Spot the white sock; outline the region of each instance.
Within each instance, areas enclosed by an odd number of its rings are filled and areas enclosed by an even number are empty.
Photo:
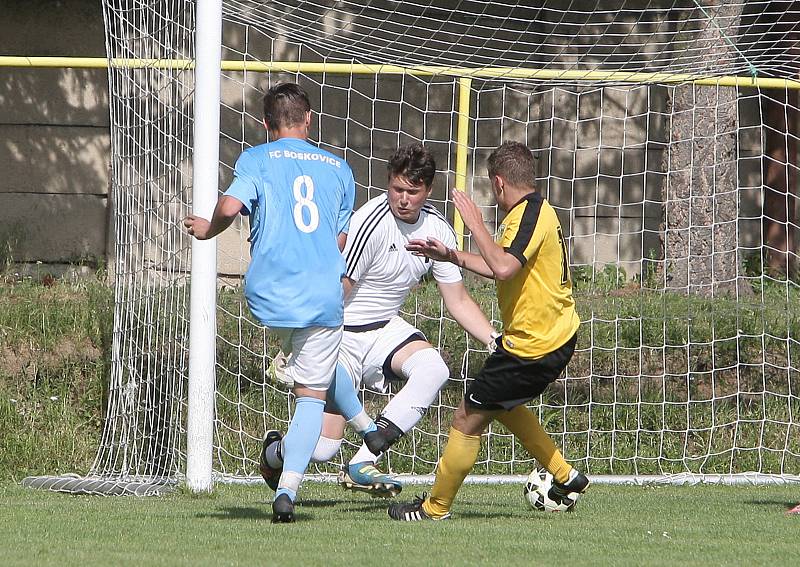
[[[276,491],[276,497],[279,490],[288,490],[290,493],[290,498],[294,501],[295,497],[303,478],[302,474],[290,471],[284,471],[279,478],[278,488]]]
[[[449,378],[449,370],[436,349],[430,348],[418,351],[411,355],[402,366],[401,371],[407,382],[401,389],[390,401],[381,413],[385,417],[405,433],[412,429],[420,420]]]
[[[273,468],[279,469],[283,466],[282,449],[283,440],[279,442],[274,442],[267,447],[265,454],[266,460],[268,465]]]
[[[320,436],[311,457],[311,462],[322,463],[329,461],[337,454],[342,443],[342,439],[334,439]]]
[[[380,456],[372,453],[363,442],[357,453],[353,456],[349,462],[349,464],[368,462],[375,463]]]
[[[401,371],[407,382],[380,413],[405,433],[412,429],[420,420],[449,378],[449,370],[437,351],[432,348],[426,348],[411,355],[402,366]],[[376,462],[379,456],[372,453],[363,443],[360,448],[349,463]]]
[[[347,424],[358,433],[363,435],[367,431],[376,429],[374,422],[363,409],[358,415],[347,421]]]

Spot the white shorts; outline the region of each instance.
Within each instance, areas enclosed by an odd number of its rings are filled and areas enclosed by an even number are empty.
[[[399,316],[395,316],[383,327],[375,330],[362,332],[344,331],[339,354],[339,361],[352,377],[357,390],[363,385],[372,390],[384,393],[388,391],[387,377],[384,373],[384,365],[391,354],[412,336],[425,337],[422,333]]]
[[[286,367],[283,371],[296,385],[303,386],[313,390],[326,391],[331,384],[335,375],[336,364],[343,332],[343,327],[331,328],[330,327],[312,327],[295,329],[287,328],[272,328],[283,343],[282,350],[287,357]]]

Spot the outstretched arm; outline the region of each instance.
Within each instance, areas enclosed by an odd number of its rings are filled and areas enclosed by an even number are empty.
[[[480,308],[468,293],[462,281],[452,283],[437,283],[447,310],[459,324],[473,337],[482,344],[486,345],[492,341],[494,333],[494,329]]]
[[[210,239],[221,233],[231,225],[233,221],[240,212],[243,206],[242,202],[235,198],[228,195],[223,195],[218,201],[213,214],[211,221],[195,215],[189,215],[184,219],[183,223],[186,228],[188,233],[199,240],[205,240]]]
[[[462,218],[466,227],[470,229],[474,241],[478,247],[481,257],[493,276],[500,281],[511,278],[521,269],[522,265],[519,260],[496,243],[486,228],[480,211],[476,204],[463,192],[458,190],[452,190],[452,199]],[[471,269],[468,265],[464,265],[467,269]]]
[[[500,246],[496,244],[486,228],[480,211],[473,201],[461,191],[453,190],[452,194],[454,203],[459,211],[466,227],[470,229],[473,238],[481,254],[475,254],[449,248],[435,238],[419,239],[410,240],[405,248],[413,253],[440,261],[447,261],[483,276],[503,280],[511,278],[521,269],[522,265],[515,256],[507,252]]]
[[[494,274],[480,255],[449,248],[442,242],[432,237],[425,239],[410,239],[405,248],[416,255],[425,256],[438,261],[449,262],[476,273],[485,277],[493,278]]]

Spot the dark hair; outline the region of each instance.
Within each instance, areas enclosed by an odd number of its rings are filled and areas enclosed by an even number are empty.
[[[283,83],[274,86],[267,91],[263,99],[264,117],[270,129],[274,130],[301,124],[305,121],[305,115],[311,108],[308,95],[302,87],[295,83]]]
[[[416,142],[398,148],[389,160],[387,164],[387,169],[390,176],[403,176],[413,185],[418,185],[421,181],[427,188],[431,187],[436,171],[436,165],[434,157],[431,153],[422,143]]]
[[[491,153],[487,161],[488,174],[490,178],[499,175],[512,185],[524,186],[535,189],[535,164],[533,155],[526,145],[518,142],[505,142]]]

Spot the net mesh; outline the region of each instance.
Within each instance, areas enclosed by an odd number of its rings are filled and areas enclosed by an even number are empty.
[[[800,316],[797,268],[797,92],[789,82],[772,89],[755,82],[740,88],[687,82],[692,77],[796,78],[800,70],[799,9],[794,2],[639,1],[505,2],[471,0],[426,2],[281,1],[223,1],[223,59],[239,70],[223,70],[220,142],[220,187],[225,189],[240,151],[265,141],[259,97],[266,87],[289,79],[304,85],[313,100],[312,141],[346,159],[355,172],[360,204],[384,190],[386,159],[398,144],[419,140],[430,146],[439,164],[432,202],[453,219],[449,191],[460,182],[481,206],[491,230],[503,220],[491,200],[484,159],[494,147],[507,140],[525,141],[536,156],[538,187],[557,210],[567,238],[581,326],[578,350],[564,377],[531,405],[569,460],[590,474],[639,475],[760,473],[788,477],[800,470],[800,371]],[[122,482],[177,479],[184,473],[190,243],[179,222],[190,211],[193,74],[187,64],[141,64],[110,67],[116,269],[115,332],[105,431],[90,475]],[[293,411],[289,394],[266,375],[278,342],[250,316],[241,294],[241,279],[248,261],[247,226],[238,224],[220,237],[214,467],[218,479],[256,478],[260,439],[266,429],[285,429]],[[424,281],[404,305],[403,316],[423,330],[451,367],[451,381],[417,427],[390,451],[383,465],[396,473],[431,474],[445,444],[453,410],[486,355],[445,312],[434,284]],[[194,57],[194,2],[104,0],[109,57],[182,61]],[[525,473],[533,466],[529,456],[501,426],[489,428],[474,473],[502,475]],[[440,66],[433,74],[313,70],[281,72],[276,62]],[[468,278],[469,290],[495,322],[499,319],[491,283]],[[356,439],[350,435],[338,461],[316,469],[328,474],[351,455]],[[386,396],[364,391],[364,403],[372,414],[386,403]],[[467,146],[467,168],[460,172],[456,157],[460,141]],[[565,71],[606,73],[568,80]],[[469,105],[460,106],[461,89],[469,88]],[[459,127],[458,112],[468,114],[467,131]],[[252,63],[272,64],[272,70],[252,70]]]

